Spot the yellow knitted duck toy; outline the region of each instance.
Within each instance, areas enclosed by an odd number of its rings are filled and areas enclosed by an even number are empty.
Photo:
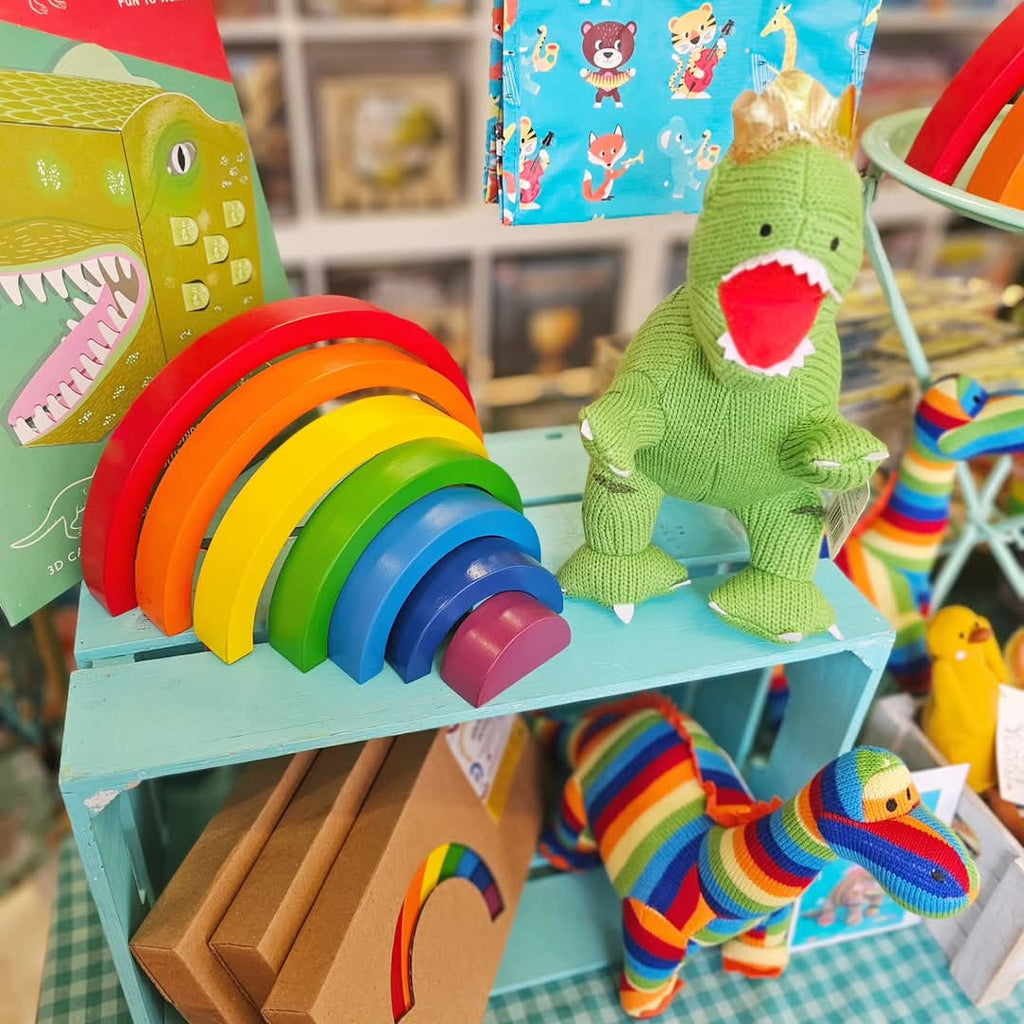
[[[982,796],[1000,819],[1020,841],[1024,843],[1024,820],[1014,805],[999,796],[995,751],[1000,684],[1008,682],[1008,673],[990,623],[964,606],[948,606],[937,612],[927,627],[926,638],[928,651],[933,660],[932,689],[923,710],[922,727],[929,739],[951,763],[969,763],[968,785]]]

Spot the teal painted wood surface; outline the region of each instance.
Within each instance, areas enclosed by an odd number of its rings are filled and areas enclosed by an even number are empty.
[[[605,609],[569,600],[566,612],[575,640],[568,650],[481,709],[473,709],[444,685],[436,673],[406,686],[390,668],[360,688],[329,662],[304,675],[262,641],[250,656],[229,667],[204,650],[191,632],[167,639],[136,611],[112,620],[87,594],[82,597],[76,653],[84,667],[72,677],[60,781],[81,855],[133,1018],[154,1023],[164,1019],[164,1005],[131,958],[126,942],[163,883],[164,846],[174,840],[151,805],[150,780],[218,766],[519,711],[599,700],[650,688],[674,688],[679,701],[710,721],[733,756],[744,761],[760,717],[772,665],[786,662],[794,686],[787,717],[767,761],[750,767],[757,795],[791,794],[826,760],[851,744],[879,680],[893,640],[889,626],[830,562],[820,564],[817,580],[834,604],[844,640],[825,634],[791,647],[776,646],[733,630],[706,606],[716,575],[747,558],[747,542],[732,519],[720,511],[667,500],[658,523],[657,541],[695,570],[693,585],[642,606],[628,628]],[[493,454],[515,477],[541,538],[545,564],[556,569],[582,540],[579,499],[587,464],[575,428],[496,435],[487,441]],[[608,962],[607,923],[581,915],[601,875],[538,879],[529,883],[516,935],[543,926],[543,913],[573,924],[572,954],[561,973]],[[541,969],[516,940],[502,969],[502,985],[537,980]],[[257,639],[265,638],[265,611],[257,623]]]

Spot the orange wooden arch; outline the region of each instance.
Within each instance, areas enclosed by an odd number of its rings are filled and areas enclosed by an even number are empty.
[[[1019,209],[1024,209],[1024,93],[1016,101],[991,139],[968,185],[968,191],[981,197]]]
[[[239,475],[266,445],[297,419],[330,400],[370,388],[389,388],[421,394],[481,437],[477,415],[459,388],[438,372],[399,351],[372,344],[352,343],[307,350],[270,366],[234,390],[201,421],[172,460],[158,486],[145,517],[135,563],[135,584],[140,606],[147,616],[169,636],[183,631],[192,625],[192,582],[204,536],[216,512]]]

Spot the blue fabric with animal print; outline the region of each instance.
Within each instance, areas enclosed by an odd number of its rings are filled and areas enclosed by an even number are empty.
[[[851,83],[860,88],[881,4],[878,0],[714,0],[698,4],[691,0],[494,0],[490,73],[491,108],[484,189],[487,200],[499,205],[504,224],[538,224],[701,210],[703,182],[732,141],[731,104],[743,90],[761,91],[782,70],[798,67],[819,80],[836,96]]]

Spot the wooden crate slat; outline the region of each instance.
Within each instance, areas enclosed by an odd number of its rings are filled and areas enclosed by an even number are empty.
[[[597,869],[583,873],[555,874],[529,880],[523,891],[512,930],[493,990],[495,995],[601,968],[621,960],[621,905],[604,871]]]
[[[78,671],[73,678],[62,766],[64,783],[90,778],[97,788],[119,787],[136,778],[180,772],[379,736],[443,726],[475,718],[606,697],[651,688],[851,652],[864,671],[855,686],[873,690],[892,639],[888,625],[831,563],[821,563],[816,580],[836,607],[844,641],[824,634],[787,648],[746,635],[725,624],[707,606],[707,596],[717,579],[708,577],[644,607],[629,627],[623,626],[605,609],[570,601],[565,612],[575,638],[569,649],[481,709],[471,708],[434,674],[407,686],[389,669],[360,687],[328,662],[303,675],[267,645],[230,667],[208,652]],[[832,678],[827,672],[819,681],[824,693]],[[844,671],[839,677],[845,684],[854,678]]]
[[[107,658],[151,652],[165,654],[185,653],[182,649],[196,650],[202,647],[194,631],[189,630],[168,638],[137,608],[114,618],[87,591],[83,591],[80,602],[78,631],[75,644],[75,654],[80,667],[88,667]],[[670,554],[685,559],[691,569],[746,560],[749,548],[742,531],[723,510],[670,499],[665,502],[657,526],[656,539]],[[555,571],[582,541],[582,526],[579,502],[528,508],[527,515],[540,533],[545,565]],[[273,587],[290,544],[278,558],[258,605],[255,622],[255,637],[258,644],[267,639],[267,615]]]

